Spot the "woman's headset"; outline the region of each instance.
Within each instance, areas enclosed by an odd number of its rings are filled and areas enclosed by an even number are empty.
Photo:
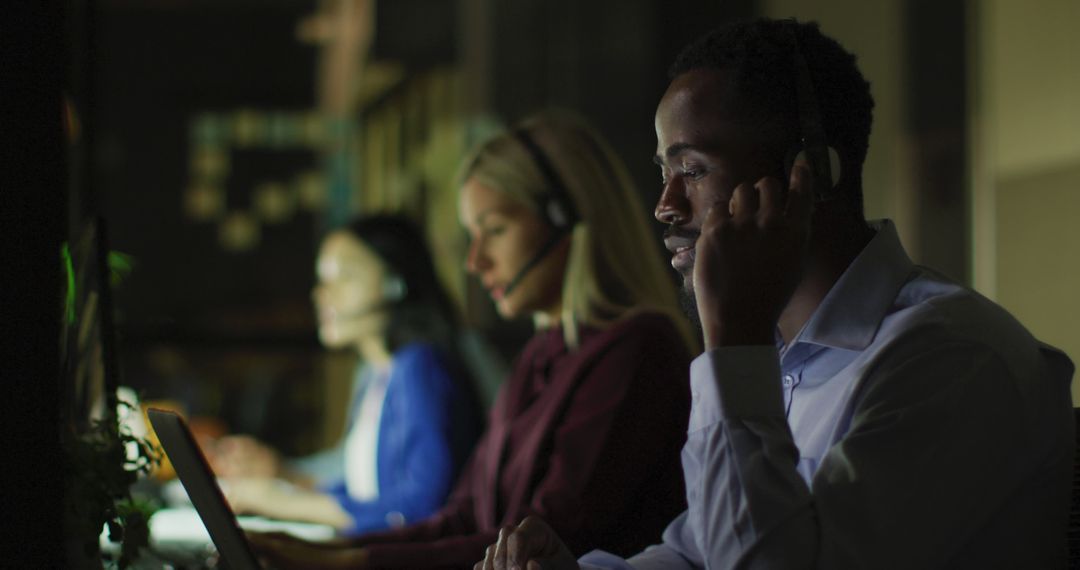
[[[545,180],[547,192],[540,194],[536,197],[537,207],[542,217],[552,230],[552,234],[549,238],[514,276],[503,289],[503,296],[507,295],[522,281],[524,277],[546,257],[579,220],[578,214],[562,180],[545,154],[525,129],[516,129],[512,134],[527,152]]]

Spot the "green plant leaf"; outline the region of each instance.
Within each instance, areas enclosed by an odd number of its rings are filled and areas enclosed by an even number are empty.
[[[113,250],[109,252],[107,259],[110,272],[110,282],[113,287],[118,286],[133,270],[135,263],[134,257],[128,254]]]
[[[64,302],[65,314],[69,325],[75,323],[75,278],[73,264],[69,246],[67,242],[64,242],[61,247],[61,258],[66,278],[66,289],[64,297]]]

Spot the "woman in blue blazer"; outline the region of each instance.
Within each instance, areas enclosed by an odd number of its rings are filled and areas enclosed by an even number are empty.
[[[379,492],[374,496],[364,497],[350,489],[345,476],[323,487],[351,517],[352,523],[345,531],[352,534],[400,526],[425,518],[444,504],[456,473],[472,442],[470,436],[475,436],[477,423],[466,415],[471,409],[448,371],[445,360],[431,344],[411,343],[395,351],[378,422],[375,462]],[[356,404],[349,432],[356,430],[358,408]],[[346,461],[345,470],[349,472],[350,463]]]
[[[453,307],[436,278],[431,256],[418,229],[402,217],[381,215],[362,217],[329,234],[322,242],[316,268],[317,282],[312,294],[318,318],[320,339],[327,348],[355,349],[360,358],[349,408],[346,433],[339,447],[321,456],[322,473],[307,468],[307,486],[285,484],[281,479],[306,480],[265,446],[247,438],[232,438],[217,445],[214,464],[218,474],[226,477],[225,492],[235,511],[277,518],[331,524],[347,535],[401,526],[428,517],[443,505],[450,489],[480,430],[479,407],[455,346],[456,331]]]

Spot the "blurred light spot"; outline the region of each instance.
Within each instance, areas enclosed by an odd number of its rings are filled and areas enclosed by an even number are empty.
[[[300,132],[299,123],[292,114],[281,112],[270,113],[266,120],[267,128],[267,141],[271,147],[282,147],[294,145],[300,140]]]
[[[325,205],[327,200],[326,183],[325,179],[321,173],[317,171],[311,171],[299,175],[296,179],[296,193],[300,206],[306,210],[315,211],[320,209]]]
[[[326,122],[322,115],[318,113],[308,113],[303,118],[301,126],[303,141],[310,146],[320,146],[325,144],[328,135]]]
[[[195,117],[190,126],[193,142],[198,145],[211,146],[219,146],[226,140],[226,127],[225,123],[221,117],[212,113],[203,113]]]
[[[237,145],[243,147],[257,145],[263,143],[267,137],[267,122],[265,117],[259,113],[253,110],[242,110],[233,114],[232,121],[232,132],[233,138]]]
[[[295,200],[289,189],[284,184],[277,182],[266,182],[255,189],[253,198],[255,209],[261,219],[266,222],[273,223],[283,222],[293,215],[296,207]]]
[[[190,186],[184,194],[184,207],[189,217],[198,221],[210,221],[218,218],[225,212],[225,193],[223,188],[204,183]]]
[[[319,44],[327,42],[333,39],[335,25],[331,18],[321,14],[316,14],[303,19],[299,22],[296,29],[296,36],[299,41],[303,43]]]
[[[207,146],[199,145],[194,148],[192,152],[191,164],[192,172],[194,175],[202,179],[219,180],[223,178],[227,175],[229,166],[229,155],[223,148],[216,146]]]
[[[245,212],[234,212],[227,215],[219,228],[219,242],[225,250],[235,252],[250,251],[258,245],[260,238],[260,228],[253,215]]]

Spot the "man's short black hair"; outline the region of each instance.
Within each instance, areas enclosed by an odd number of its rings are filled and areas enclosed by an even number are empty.
[[[856,58],[833,39],[822,34],[816,22],[803,23],[792,20],[763,19],[729,23],[703,36],[685,48],[677,57],[668,72],[671,79],[694,69],[717,69],[731,73],[738,92],[767,112],[774,113],[796,129],[793,133],[797,137],[797,91],[795,82],[793,32],[797,35],[800,49],[809,68],[827,140],[845,159],[844,184],[859,192],[856,198],[861,213],[861,168],[867,152],[874,102],[870,92],[870,86],[856,66]]]

